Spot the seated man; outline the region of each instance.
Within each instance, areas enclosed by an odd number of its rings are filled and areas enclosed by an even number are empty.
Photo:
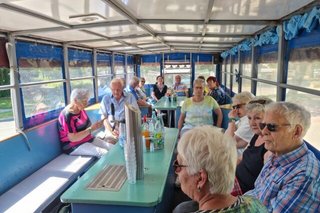
[[[245,194],[250,195],[260,200],[267,208],[269,212],[319,212],[320,208],[320,163],[315,156],[307,147],[303,139],[310,125],[311,115],[306,109],[296,104],[285,102],[267,104],[263,122],[259,123],[266,149],[273,153],[264,166],[254,185],[254,189]]]
[[[177,96],[184,96],[188,97],[188,89],[186,85],[182,83],[181,82],[181,77],[180,75],[176,75],[175,78],[175,83],[172,88],[173,88],[173,89]]]
[[[138,93],[137,89],[139,85],[139,78],[135,76],[130,80],[129,84],[125,90],[127,92],[132,94],[135,98],[139,107],[144,107],[148,108],[148,116],[151,117],[152,111],[152,106],[146,102],[146,99],[140,96],[139,91]]]
[[[123,88],[123,83],[122,79],[116,78],[110,82],[110,85],[111,93],[106,94],[103,98],[101,102],[99,114],[100,112],[102,119],[106,118],[108,118],[104,120],[105,132],[105,137],[108,138],[112,139],[117,140],[119,136],[119,130],[117,124],[116,126],[114,122],[112,122],[113,120],[120,121],[125,119],[125,115],[124,108],[126,103],[129,104],[133,105],[134,107],[138,109],[139,108],[135,99],[132,95],[131,93],[124,93]],[[113,118],[111,107],[112,103],[113,104],[115,112],[114,111],[114,116]]]
[[[181,136],[185,132],[197,126],[208,125],[214,125],[213,112],[217,115],[217,122],[216,126],[221,128],[222,119],[223,115],[221,110],[217,102],[210,96],[205,96],[203,95],[205,83],[202,79],[196,79],[193,84],[194,92],[194,96],[185,100],[181,108],[181,112],[178,124],[179,132]]]

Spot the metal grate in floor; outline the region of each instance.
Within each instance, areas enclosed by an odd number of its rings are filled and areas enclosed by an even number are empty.
[[[87,189],[94,190],[102,190],[115,191],[119,191],[125,181],[127,177],[126,174],[126,170],[124,165],[109,165],[101,171],[87,187]]]

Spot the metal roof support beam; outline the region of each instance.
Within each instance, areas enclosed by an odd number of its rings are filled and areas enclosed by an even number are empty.
[[[184,20],[178,19],[138,19],[139,24],[159,24],[163,25],[168,24],[187,25],[203,25],[204,21],[205,20],[200,19],[196,20],[192,19],[182,19]],[[277,21],[278,20],[211,20],[209,19],[207,23],[209,25],[276,25]]]

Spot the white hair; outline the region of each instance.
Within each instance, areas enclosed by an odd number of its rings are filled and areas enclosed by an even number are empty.
[[[302,140],[305,135],[311,124],[311,116],[310,112],[306,110],[303,106],[289,102],[276,102],[270,104],[266,106],[266,111],[271,111],[276,114],[284,117],[287,122],[292,125],[291,128],[294,128],[297,124],[301,125],[301,126],[303,130],[300,139]]]
[[[251,93],[247,91],[246,91],[239,93],[235,95],[232,99],[233,102],[238,101],[238,102],[246,104],[254,98],[255,96]]]
[[[139,78],[135,76],[134,75],[131,79],[129,84],[132,86],[134,84],[138,84],[139,82]]]
[[[208,174],[209,189],[211,194],[230,194],[234,185],[235,174],[237,155],[235,142],[233,138],[222,133],[220,129],[208,125],[196,127],[188,131],[183,135],[178,143],[177,150],[182,159],[184,164],[188,165],[187,170],[188,174],[192,175],[197,173],[200,169],[204,169]]]
[[[73,89],[70,96],[70,102],[73,102],[77,100],[77,101],[80,100],[84,100],[89,98],[89,90],[87,89],[83,89],[75,88],[77,89]]]

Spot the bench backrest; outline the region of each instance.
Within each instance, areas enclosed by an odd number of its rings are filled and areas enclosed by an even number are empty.
[[[0,166],[1,170],[0,175],[0,195],[33,173],[53,159],[62,153],[59,138],[57,126],[57,119],[43,124],[25,132],[30,144],[31,149],[29,150],[26,140],[21,134],[0,142]],[[86,111],[92,122],[96,121],[101,118],[98,112],[98,107],[91,107]]]

